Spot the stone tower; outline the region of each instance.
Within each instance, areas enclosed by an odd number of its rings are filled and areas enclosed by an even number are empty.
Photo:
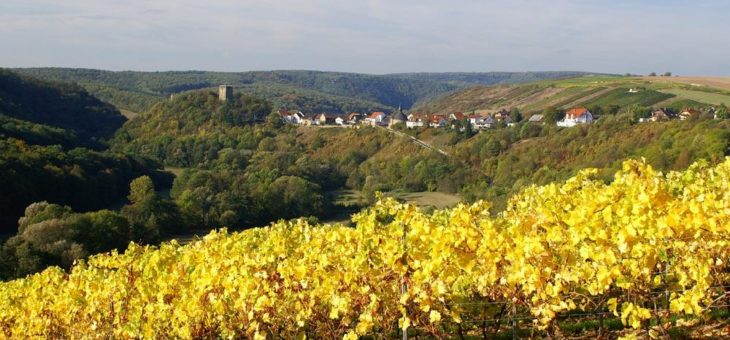
[[[225,101],[229,99],[233,98],[233,87],[229,85],[220,85],[219,88],[219,101]]]

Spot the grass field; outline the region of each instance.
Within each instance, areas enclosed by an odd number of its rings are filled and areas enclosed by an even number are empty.
[[[725,104],[726,105],[730,105],[730,95],[725,94],[700,91],[677,88],[671,89],[665,89],[658,91],[664,93],[672,94],[680,98],[688,99],[693,100],[697,102],[705,103],[715,105]]]
[[[674,95],[651,90],[642,90],[637,93],[629,93],[629,88],[617,88],[585,103],[585,105],[600,105],[598,106],[614,105],[625,106],[634,104],[638,104],[644,106],[650,106],[668,99],[674,96]]]
[[[138,114],[138,113],[131,111],[123,109],[120,109],[120,113],[128,119],[132,119],[140,114]]]
[[[176,176],[177,177],[179,177],[186,168],[178,167],[174,167],[166,166],[164,169],[164,170],[169,172]]]
[[[452,207],[461,202],[461,197],[455,194],[436,192],[389,192],[384,194],[414,204],[420,207],[434,207],[440,209]],[[364,195],[358,190],[339,190],[328,193],[333,196],[336,204],[347,206],[356,205],[366,205],[367,201]]]
[[[457,195],[453,194],[438,192],[407,192],[405,193],[393,193],[397,198],[416,205],[420,207],[433,207],[439,209],[452,207],[461,202],[461,198]]]

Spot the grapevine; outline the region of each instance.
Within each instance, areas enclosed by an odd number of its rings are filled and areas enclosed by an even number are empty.
[[[474,311],[466,301],[478,300],[496,305],[490,315],[506,313],[500,302],[528,311],[537,329],[550,329],[558,316],[581,310],[603,309],[615,314],[624,324],[638,332],[657,312],[649,303],[652,296],[668,291],[668,310],[675,315],[704,315],[715,302],[727,297],[721,287],[730,284],[728,261],[730,253],[730,159],[713,167],[700,162],[681,172],[659,173],[642,161],[626,161],[610,183],[595,178],[596,171],[586,169],[564,183],[530,187],[510,199],[506,210],[493,216],[486,201],[428,213],[386,197],[352,218],[356,227],[307,224],[304,220],[284,221],[266,227],[231,233],[223,228],[185,246],[172,241],[157,247],[132,245],[123,253],[100,254],[78,262],[69,273],[55,267],[25,278],[0,284],[0,338],[42,337],[65,338],[245,337],[258,339],[278,337],[353,338],[370,334],[390,335],[413,326],[439,336],[470,320]]]

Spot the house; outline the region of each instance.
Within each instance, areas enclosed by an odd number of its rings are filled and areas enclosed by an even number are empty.
[[[494,114],[493,117],[498,121],[502,121],[508,117],[510,117],[510,112],[503,108]]]
[[[433,128],[442,128],[448,126],[448,122],[445,116],[441,115],[432,115],[429,120],[429,126]]]
[[[466,116],[467,120],[471,125],[474,129],[480,129],[483,122],[483,117],[479,115],[475,114],[474,114]]]
[[[406,127],[409,128],[417,128],[422,127],[426,124],[424,123],[427,119],[427,116],[420,113],[412,113],[407,116]]]
[[[692,108],[683,108],[679,114],[680,121],[681,120],[685,120],[695,116],[697,116],[701,113],[699,111]]]
[[[579,107],[568,110],[565,116],[561,121],[557,122],[557,126],[564,127],[572,127],[581,124],[591,124],[594,120],[592,113],[588,109],[584,107]]]
[[[338,125],[344,125],[348,122],[347,121],[345,116],[338,115],[335,119],[335,124]]]
[[[454,112],[449,115],[449,120],[453,121],[456,120],[460,121],[464,119],[465,117],[465,115],[461,112]]]
[[[497,121],[492,114],[483,117],[482,124],[482,128],[487,128],[485,129],[491,128],[496,126]]]
[[[287,124],[298,125],[302,124],[302,119],[304,118],[304,114],[300,111],[299,111],[295,113],[289,112],[285,110],[286,111],[279,111],[279,115],[281,116],[283,122]]]
[[[300,121],[300,125],[309,126],[314,125],[318,125],[317,121],[316,120],[316,114],[313,114],[309,113],[311,114],[306,114],[302,117]]]
[[[316,125],[332,125],[336,124],[336,120],[339,116],[334,114],[321,113],[315,116]]]
[[[471,124],[474,129],[488,129],[494,127],[496,123],[496,121],[492,115],[486,114],[488,115],[472,115],[467,118]]]
[[[508,127],[513,127],[517,125],[517,123],[513,121],[511,117],[506,117],[508,118],[504,121]]]
[[[529,123],[539,124],[543,124],[544,119],[544,115],[540,114],[533,114],[528,120]]]
[[[368,125],[375,126],[381,126],[385,125],[385,120],[387,116],[384,112],[372,112],[370,115],[363,120],[363,123]]]
[[[676,114],[669,109],[663,108],[659,108],[661,109],[657,109],[652,112],[650,120],[654,122],[668,120],[676,118]]]
[[[362,116],[360,113],[356,112],[352,112],[347,115],[347,119],[346,119],[348,124],[355,124],[359,122],[362,118]]]

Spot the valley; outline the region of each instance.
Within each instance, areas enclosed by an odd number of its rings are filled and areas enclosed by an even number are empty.
[[[225,227],[235,235],[257,235],[296,225],[323,225],[313,230],[364,230],[389,219],[384,211],[416,211],[436,225],[455,211],[494,223],[514,223],[509,214],[517,214],[514,198],[581,177],[586,168],[591,168],[591,185],[614,185],[615,176],[627,176],[627,159],[642,159],[641,165],[660,172],[693,171],[703,166],[720,166],[730,153],[730,124],[724,104],[730,93],[723,88],[699,87],[678,80],[592,75],[566,79],[538,80],[522,84],[475,85],[467,82],[474,77],[461,74],[394,75],[376,80],[408,85],[412,108],[400,114],[391,104],[406,92],[389,97],[376,91],[353,95],[320,84],[295,91],[279,83],[257,92],[246,84],[235,86],[233,93],[222,98],[210,79],[197,86],[180,85],[172,97],[141,83],[114,89],[108,103],[93,96],[100,81],[74,77],[74,85],[33,78],[26,73],[78,76],[78,71],[42,69],[0,73],[0,132],[2,139],[0,198],[4,200],[2,231],[7,234],[0,249],[0,279],[11,280],[39,272],[49,274],[53,265],[68,270],[77,261],[95,254],[128,249],[130,242],[152,247],[196,247],[210,239],[211,232]],[[308,114],[309,124],[296,124],[286,118],[290,107],[277,96],[290,90],[307,97],[336,98],[330,106],[306,99],[293,107],[298,110],[325,110],[320,121]],[[164,84],[179,84],[175,75],[124,74],[89,72],[105,75],[104,86],[120,86],[131,79],[164,80]],[[592,120],[569,127],[557,126],[573,111],[593,111]],[[339,125],[331,120],[354,110],[368,118]],[[275,72],[254,75],[258,77],[305,77],[301,73]],[[337,75],[338,82],[362,82],[364,76]],[[655,110],[661,108],[672,116],[652,122]],[[49,99],[42,104],[28,99],[38,94]],[[178,74],[185,81],[208,75]],[[486,117],[500,119],[487,125],[476,121]],[[423,126],[407,126],[426,118]],[[316,79],[332,74],[305,75]],[[425,241],[429,232],[416,237]],[[523,79],[514,75],[503,79]]]

